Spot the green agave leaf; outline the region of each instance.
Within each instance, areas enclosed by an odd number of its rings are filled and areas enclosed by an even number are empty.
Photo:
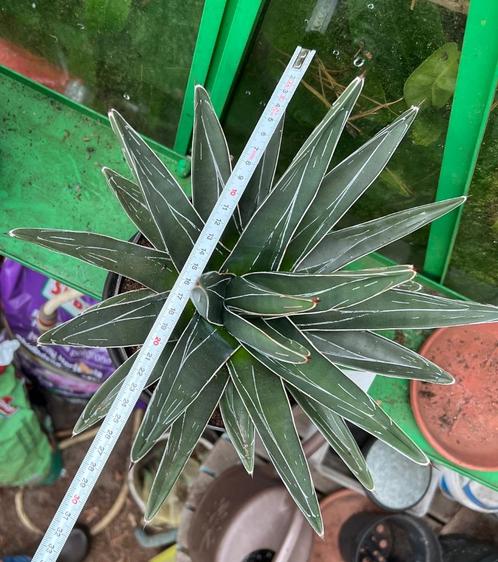
[[[233,312],[240,314],[262,316],[278,316],[282,315],[286,316],[312,310],[316,307],[318,301],[311,296],[306,298],[287,295],[275,291],[259,284],[248,277],[234,277],[227,286],[225,297],[225,305]]]
[[[169,360],[164,368],[132,447],[131,458],[135,463],[146,454],[174,421],[179,417],[198,396],[202,396],[206,387],[233,352],[238,348],[238,343],[220,329],[210,324],[196,314],[191,320],[176,345]]]
[[[366,331],[346,331],[310,332],[306,331],[306,336],[317,350],[333,363],[372,373],[386,376],[420,380],[440,384],[450,384],[454,382],[454,378],[448,373],[421,355],[377,334]]]
[[[151,215],[141,190],[136,184],[130,181],[111,169],[104,167],[102,170],[109,186],[118,199],[121,205],[129,217],[138,229],[152,244],[156,248],[165,251],[167,250],[159,230]]]
[[[243,402],[231,379],[227,385],[220,403],[220,408],[224,423],[225,429],[244,467],[249,474],[253,474],[254,466],[255,442],[255,427]]]
[[[198,313],[204,318],[210,322],[220,326],[223,325],[224,301],[226,287],[232,276],[229,274],[222,274],[215,272],[209,272],[202,275],[197,284],[192,291],[191,295],[191,299]]]
[[[399,117],[339,164],[325,176],[320,186],[316,197],[300,223],[286,252],[284,262],[289,270],[317,245],[324,236],[328,234],[346,212],[377,178],[389,161],[391,157],[413,122],[418,112],[418,108],[411,108]]]
[[[353,81],[338,99],[312,134],[301,151],[250,220],[225,264],[224,269],[236,274],[240,274],[256,270],[274,270],[278,269],[287,246],[295,230],[313,199],[328,167],[338,140],[353,106],[361,91],[363,80],[358,78]]]
[[[203,222],[181,188],[172,175],[156,155],[143,140],[139,134],[129,125],[117,111],[113,110],[108,114],[111,124],[123,147],[126,158],[138,182],[152,217],[161,234],[163,244],[167,249],[177,269],[180,270],[187,258],[203,226]]]
[[[444,327],[449,326],[494,322],[498,321],[498,308],[494,306],[475,303],[467,301],[458,301],[441,297],[398,289],[393,289],[358,305],[341,311],[330,311],[320,315],[301,315],[297,320],[299,327],[306,331],[351,330],[413,329]]]
[[[202,394],[195,399],[179,418],[172,424],[165,450],[155,476],[147,503],[145,514],[146,523],[152,520],[169,494],[193,451],[198,441],[207,425],[222,394],[228,379],[228,373],[226,369],[221,369],[212,379],[203,390]]]
[[[208,94],[202,86],[198,85],[195,87],[194,102],[194,122],[192,148],[192,200],[194,207],[205,222],[208,218],[232,171],[229,149],[225,136]],[[237,210],[224,231],[222,241],[229,247],[233,247],[238,236],[240,221]]]
[[[89,428],[107,415],[129,372],[136,359],[138,351],[129,358],[101,385],[88,402],[75,425],[73,431],[73,435],[79,434]],[[149,376],[145,388],[149,387],[158,380],[174,348],[175,343],[170,341],[166,346]]]
[[[145,340],[169,293],[156,294],[147,289],[140,289],[121,294],[110,298],[88,309],[83,313],[49,330],[40,336],[38,342],[42,344],[52,344],[91,347],[123,347],[141,345]],[[173,337],[177,338],[185,326],[185,317],[176,328]]]
[[[99,234],[52,229],[26,228],[18,228],[9,232],[10,236],[39,245],[76,258],[91,264],[134,280],[158,292],[169,290],[175,282],[177,274],[173,265],[167,253],[120,240],[112,237]]]
[[[240,348],[227,364],[234,384],[255,425],[261,439],[275,468],[295,502],[315,531],[321,535],[324,530],[319,506],[307,463],[295,428],[288,398],[281,380],[268,371],[244,350]]]
[[[292,323],[289,319],[276,319],[271,324],[286,337],[290,337],[304,345],[312,346],[310,360],[304,365],[296,365],[289,363],[283,363],[253,351],[249,350],[260,362],[291,385],[309,397],[388,444],[415,462],[424,464],[428,462],[426,456],[377,404],[360,388],[354,383],[336,366],[329,361],[313,347],[311,343]]]
[[[347,119],[363,88],[364,84],[364,78],[360,76],[352,80],[340,96],[335,101],[320,124],[315,128],[300,148],[294,157],[293,162],[298,160],[315,145],[322,133],[322,126],[326,123],[328,116],[334,116],[337,112],[346,110],[348,113]]]
[[[253,273],[246,275],[243,279],[268,288],[272,290],[290,295],[314,299],[316,306],[308,314],[321,313],[330,310],[347,308],[399,285],[414,277],[415,273],[411,266],[395,266],[383,268],[352,271],[343,271],[332,274],[317,274],[287,273],[283,272]]]
[[[301,392],[294,388],[289,388],[290,392],[305,413],[317,427],[349,469],[366,489],[373,490],[374,483],[364,457],[355,440],[351,432],[342,418],[329,409],[325,407]]]
[[[213,107],[208,93],[202,86],[196,85],[194,96],[194,121],[192,151],[192,200],[194,207],[204,221],[208,218],[231,173],[231,165],[229,149],[226,139],[217,116]]]
[[[284,115],[281,120],[268,145],[241,198],[239,204],[240,216],[242,227],[246,226],[253,215],[270,192],[272,187],[279,155],[284,125]]]
[[[108,412],[124,381],[135,361],[138,354],[138,350],[120,366],[114,372],[97,390],[90,399],[78,419],[73,430],[73,435],[76,435],[86,430],[102,419]]]
[[[249,320],[239,316],[225,308],[224,321],[224,326],[227,331],[240,342],[252,348],[265,355],[285,362],[298,363],[305,363],[309,357],[309,352],[305,347],[294,341],[284,337],[276,331],[263,320]]]
[[[354,226],[331,232],[324,237],[316,247],[297,264],[296,270],[317,273],[329,273],[341,268],[357,259],[381,248],[407,235],[458,207],[465,201],[466,197],[458,197],[421,206],[398,212]]]

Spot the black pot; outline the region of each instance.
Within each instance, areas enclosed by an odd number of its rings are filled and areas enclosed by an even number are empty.
[[[119,294],[120,292],[121,285],[124,279],[122,276],[112,272],[109,272],[105,281],[103,289],[102,298],[103,300]],[[128,348],[108,348],[108,352],[112,362],[116,368],[125,362],[133,352]],[[137,233],[128,240],[134,243],[138,243],[143,234]]]
[[[361,562],[366,559],[372,562],[377,562],[383,559],[387,562],[442,562],[441,548],[436,536],[431,529],[423,520],[404,514],[385,514],[362,512],[351,517],[341,528],[339,536],[339,544],[342,556],[346,562]]]

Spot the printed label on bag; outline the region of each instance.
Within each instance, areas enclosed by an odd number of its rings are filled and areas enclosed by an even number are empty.
[[[43,288],[42,295],[48,300],[69,290],[69,288],[60,282],[52,279],[49,279]],[[74,316],[78,315],[90,306],[89,304],[85,302],[80,298],[76,298],[61,305],[61,308],[67,311],[70,315]]]

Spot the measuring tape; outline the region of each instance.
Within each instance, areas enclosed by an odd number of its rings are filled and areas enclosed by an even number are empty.
[[[134,363],[66,493],[31,562],[52,562],[56,561],[132,411],[144,388],[146,382],[190,297],[191,291],[207,264],[277,126],[300,81],[316,52],[297,47],[244,149],[193,248]]]

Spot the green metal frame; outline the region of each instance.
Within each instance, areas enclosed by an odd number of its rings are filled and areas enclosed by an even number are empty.
[[[43,248],[28,245],[2,234],[17,226],[48,227],[93,231],[125,238],[132,236],[137,229],[123,212],[117,200],[106,185],[101,169],[104,164],[127,176],[129,171],[107,118],[0,65],[0,112],[2,118],[0,132],[0,252],[50,277],[71,285],[82,292],[100,298],[106,274],[101,270],[74,259],[55,254]],[[184,158],[154,141],[147,139],[167,166],[179,176]],[[178,178],[186,192],[190,187],[190,181]]]
[[[211,97],[216,112],[221,115],[227,101],[246,50],[257,23],[259,16],[266,0],[228,0],[219,40],[213,58],[212,64],[207,79],[206,85]]]
[[[256,24],[265,0],[206,0],[200,24],[190,72],[186,87],[181,113],[173,150],[186,155],[190,146],[193,124],[193,108],[194,88],[196,84],[205,85],[210,93],[213,104],[219,116],[222,113]]]
[[[204,85],[209,71],[227,4],[227,0],[205,0],[204,6],[200,22],[188,80],[186,87],[174,145],[174,150],[182,154],[187,154],[191,139],[194,115],[194,87],[198,84]]]
[[[468,194],[498,80],[498,2],[494,0],[472,0],[470,4],[457,80],[436,196],[437,200]],[[426,275],[443,283],[449,266],[462,212],[461,208],[432,223],[423,271]]]
[[[7,67],[0,65],[0,81],[4,77],[13,79],[18,83],[25,84],[31,91],[39,92],[53,101],[52,103],[61,103],[65,107],[75,110],[81,115],[92,119],[105,125],[110,126],[110,122],[107,116],[73,100],[60,93],[45,86]],[[180,163],[184,161],[184,156],[174,150],[163,145],[147,136],[142,135],[149,145],[160,154],[175,161],[175,162]]]

